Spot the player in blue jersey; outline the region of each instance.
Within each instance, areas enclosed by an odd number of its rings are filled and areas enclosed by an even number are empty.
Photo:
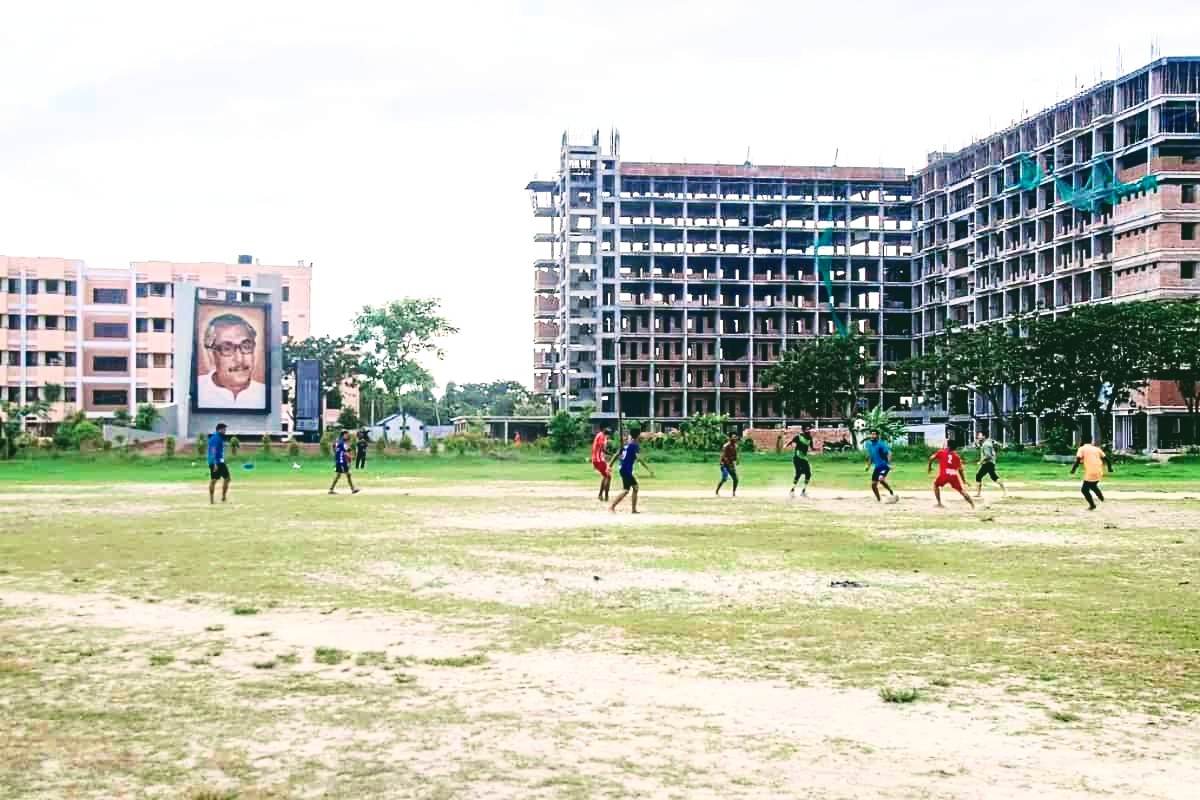
[[[640,456],[640,447],[636,433],[632,432],[627,433],[626,442],[618,453],[611,460],[610,467],[620,461],[619,472],[623,486],[623,492],[610,504],[610,511],[615,512],[617,507],[628,494],[632,493],[632,513],[638,513],[637,506],[639,486],[634,473],[634,466],[640,462],[645,469],[653,476],[653,472],[648,465]]]
[[[224,436],[227,426],[223,423],[218,423],[213,433],[208,436],[207,443],[207,464],[210,471],[210,481],[209,486],[210,504],[215,504],[215,488],[218,480],[223,480],[221,498],[222,502],[226,502],[231,478],[230,473],[224,458]]]
[[[881,501],[879,486],[883,486],[889,494],[889,503],[898,502],[898,497],[891,488],[886,479],[891,470],[891,451],[886,441],[882,440],[878,431],[872,430],[865,447],[867,460],[867,468],[872,470],[871,488],[877,501]]]
[[[349,434],[344,430],[339,434],[335,444],[334,452],[335,468],[335,477],[328,494],[336,494],[335,488],[342,475],[344,474],[353,494],[357,494],[360,490],[354,487],[351,475]]]

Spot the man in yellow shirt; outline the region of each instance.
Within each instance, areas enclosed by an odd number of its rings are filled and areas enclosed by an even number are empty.
[[[1077,449],[1076,459],[1071,470],[1072,475],[1082,465],[1084,469],[1083,481],[1081,491],[1088,503],[1090,510],[1096,510],[1097,506],[1093,499],[1093,495],[1103,503],[1105,499],[1099,485],[1106,468],[1109,473],[1113,471],[1110,459],[1103,450],[1092,443],[1090,436],[1083,435],[1081,446]]]

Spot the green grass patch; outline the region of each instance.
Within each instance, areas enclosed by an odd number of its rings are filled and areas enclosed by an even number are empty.
[[[314,661],[321,664],[330,665],[336,665],[341,663],[350,659],[351,654],[343,650],[333,647],[317,646],[314,652]]]
[[[920,693],[918,689],[911,687],[881,687],[879,690],[879,696],[885,703],[904,704],[913,703],[920,697]]]

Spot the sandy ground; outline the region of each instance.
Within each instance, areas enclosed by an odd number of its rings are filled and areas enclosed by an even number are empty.
[[[415,738],[400,725],[355,730],[301,725],[298,703],[278,703],[278,730],[219,744],[247,748],[255,774],[285,772],[304,759],[327,764],[332,774],[360,751],[383,751],[387,763],[405,764],[431,782],[454,779],[464,759],[489,763],[478,782],[441,796],[502,798],[608,796],[656,798],[1032,798],[1056,800],[1108,797],[1159,799],[1194,798],[1200,775],[1200,724],[1195,718],[1165,722],[1133,716],[1105,716],[1070,725],[1053,722],[1037,705],[978,689],[928,689],[929,699],[905,706],[883,704],[874,692],[739,677],[736,665],[696,659],[653,658],[621,651],[621,643],[581,639],[566,648],[512,653],[490,651],[486,665],[470,669],[418,669],[422,704],[451,699],[466,715],[456,723],[432,727]],[[0,602],[28,614],[23,625],[119,628],[131,639],[194,638],[220,614],[231,654],[215,662],[229,681],[246,680],[244,666],[268,631],[273,648],[324,645],[397,654],[459,654],[485,644],[486,633],[448,631],[423,616],[270,611],[251,618],[234,618],[213,608],[143,603],[100,595],[69,596],[0,590]],[[592,795],[565,792],[571,786],[554,782],[574,774],[610,788]],[[312,667],[369,686],[376,678],[370,671]],[[214,742],[192,742],[197,761],[208,761]],[[399,784],[394,797],[426,796]]]

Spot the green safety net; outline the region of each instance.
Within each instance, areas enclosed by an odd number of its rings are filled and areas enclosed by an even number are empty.
[[[1136,181],[1129,183],[1117,181],[1107,159],[1096,159],[1091,165],[1091,172],[1087,181],[1082,187],[1076,188],[1057,177],[1053,177],[1057,195],[1064,202],[1079,210],[1094,213],[1101,211],[1104,206],[1114,207],[1121,198],[1142,191],[1149,191],[1158,189],[1157,175],[1147,175]],[[1017,183],[1006,187],[1008,189],[1018,188],[1027,191],[1036,188],[1047,176],[1041,166],[1026,152],[1019,155],[1020,173]]]
[[[820,230],[817,235],[815,241],[816,267],[822,283],[828,295],[830,312],[838,335],[844,338],[849,335],[846,324],[837,314],[834,299],[831,262],[829,258],[821,256],[821,247],[833,247],[833,232],[829,230]]]

